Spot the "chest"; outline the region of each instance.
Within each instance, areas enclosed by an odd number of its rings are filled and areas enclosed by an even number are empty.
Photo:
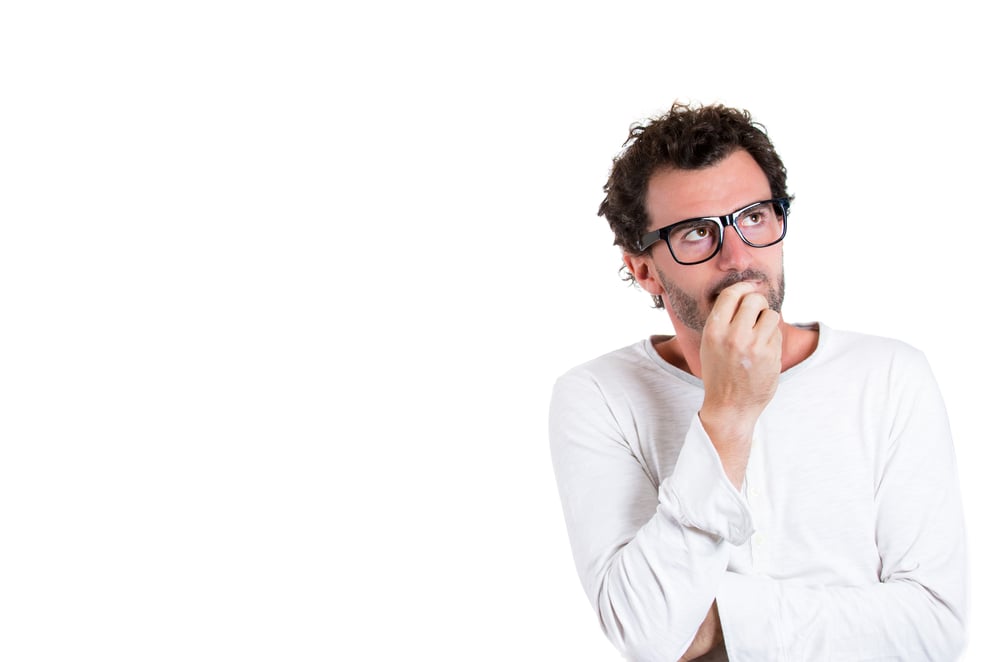
[[[820,393],[810,400],[813,406],[804,406],[800,398],[777,395],[758,421],[743,490],[753,515],[755,531],[748,542],[732,551],[731,570],[762,574],[779,579],[797,578],[812,583],[859,585],[878,581],[879,561],[875,538],[876,509],[875,492],[881,472],[887,429],[878,402],[869,402],[862,394],[843,392]],[[636,429],[635,442],[653,482],[657,484],[671,475],[687,431],[700,405],[700,397],[674,398],[663,415],[646,419],[646,429]]]

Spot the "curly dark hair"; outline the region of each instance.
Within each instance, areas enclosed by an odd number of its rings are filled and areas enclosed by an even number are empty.
[[[749,112],[719,105],[701,106],[675,102],[667,114],[631,126],[622,150],[614,160],[604,191],[606,195],[599,208],[598,215],[606,218],[615,236],[614,244],[633,255],[648,254],[651,249],[638,250],[640,238],[647,231],[648,221],[645,205],[648,182],[654,173],[663,168],[694,170],[714,165],[738,149],[746,150],[766,174],[773,198],[789,197],[786,188],[786,170],[763,126],[753,120]],[[634,277],[623,264],[620,272],[624,280],[634,283]],[[663,307],[662,297],[653,295],[656,307]]]

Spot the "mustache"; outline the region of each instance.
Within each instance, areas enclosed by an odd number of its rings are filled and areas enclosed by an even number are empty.
[[[740,282],[758,280],[756,281],[768,282],[768,276],[759,270],[749,269],[741,272],[733,272],[728,274],[709,290],[709,300],[714,303],[723,290],[730,286]]]

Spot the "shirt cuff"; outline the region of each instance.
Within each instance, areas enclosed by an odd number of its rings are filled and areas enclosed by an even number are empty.
[[[727,476],[720,459],[698,416],[695,415],[677,460],[673,474],[661,483],[659,500],[673,511],[682,525],[696,528],[738,546],[746,542],[755,529],[747,500],[733,485]]]

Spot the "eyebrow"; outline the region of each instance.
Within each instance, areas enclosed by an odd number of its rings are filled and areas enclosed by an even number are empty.
[[[738,207],[727,213],[716,215],[708,215],[689,217],[665,224],[659,229],[679,224],[688,222],[704,220],[714,220],[722,217],[731,215],[744,210],[755,205],[771,200],[771,198],[762,198]]]

